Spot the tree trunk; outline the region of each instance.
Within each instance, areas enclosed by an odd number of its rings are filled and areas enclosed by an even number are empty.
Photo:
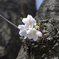
[[[59,0],[44,0],[41,6],[36,14],[35,19],[38,21],[40,18],[41,23],[43,26],[43,32],[47,39],[47,42],[50,48],[49,50],[48,48],[47,54],[45,53],[43,53],[41,59],[43,58],[43,59],[47,58],[45,59],[59,59],[59,49],[58,51],[59,47]],[[46,50],[45,49],[45,51],[46,51]],[[46,56],[43,56],[44,55]],[[36,57],[36,59],[37,59],[37,58]]]
[[[44,40],[43,40],[43,43],[41,42],[41,45],[39,44],[40,42],[36,45],[36,46],[34,45],[34,48],[32,48],[32,46],[30,46],[30,48],[29,48],[29,46],[27,45],[27,48],[30,49],[28,53],[26,50],[27,54],[30,52],[30,56],[29,55],[27,55],[29,59],[59,59],[59,0],[44,0],[40,8],[39,8],[39,10],[37,11],[35,18],[38,21],[40,19],[40,22],[41,22],[43,29],[42,31],[44,34],[45,37],[46,37],[46,42],[44,42]],[[20,57],[21,55],[20,55],[21,53],[20,53],[21,51],[19,52],[18,57],[16,59],[20,59]],[[26,58],[23,58],[23,59],[26,59]],[[24,55],[25,56],[25,54]],[[44,44],[43,44],[44,43]],[[38,45],[38,46],[37,45]],[[25,47],[25,46],[24,46]],[[25,53],[25,52],[24,52]]]

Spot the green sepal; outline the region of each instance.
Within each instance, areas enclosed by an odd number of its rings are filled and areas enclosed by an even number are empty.
[[[38,25],[41,25],[40,20],[38,20]]]
[[[41,25],[41,23],[38,24]]]
[[[36,27],[34,28],[39,29],[39,26],[37,25],[34,26]]]
[[[20,17],[21,21],[23,18]]]

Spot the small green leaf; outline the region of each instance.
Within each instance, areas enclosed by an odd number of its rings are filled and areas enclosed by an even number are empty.
[[[41,25],[41,23],[38,24]]]
[[[23,18],[20,17],[21,21]]]
[[[37,25],[34,26],[36,27],[34,28],[39,29],[39,26]]]
[[[40,22],[40,19],[37,21]]]
[[[40,20],[38,20],[38,25],[41,25]]]

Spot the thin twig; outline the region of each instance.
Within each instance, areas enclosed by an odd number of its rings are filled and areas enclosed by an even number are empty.
[[[22,14],[25,19],[25,17],[23,7],[21,1],[21,0],[20,1],[21,8],[22,10]]]
[[[6,21],[18,29],[19,29],[16,25],[11,22],[3,16],[0,14],[0,18],[1,17]]]
[[[46,46],[50,49],[50,48],[47,42],[47,39],[44,35],[42,31],[42,28],[40,24],[39,28],[40,26],[40,30],[42,33],[43,40],[46,42]]]

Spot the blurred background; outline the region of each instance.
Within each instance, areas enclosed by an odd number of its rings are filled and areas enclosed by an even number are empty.
[[[36,2],[36,9],[37,11],[43,2],[43,0],[36,0],[35,4]]]
[[[18,26],[20,24],[22,24],[20,17],[24,18],[23,17],[22,11],[21,7],[21,3],[24,11],[25,18],[28,14],[29,14],[33,16],[34,17],[35,16],[37,11],[41,5],[41,3],[44,1],[42,0],[0,0],[0,14],[4,16],[6,18],[13,23]],[[16,59],[16,58],[21,47],[22,43],[19,37],[19,33],[18,35],[19,30],[7,22],[2,18],[0,16],[0,59]]]

